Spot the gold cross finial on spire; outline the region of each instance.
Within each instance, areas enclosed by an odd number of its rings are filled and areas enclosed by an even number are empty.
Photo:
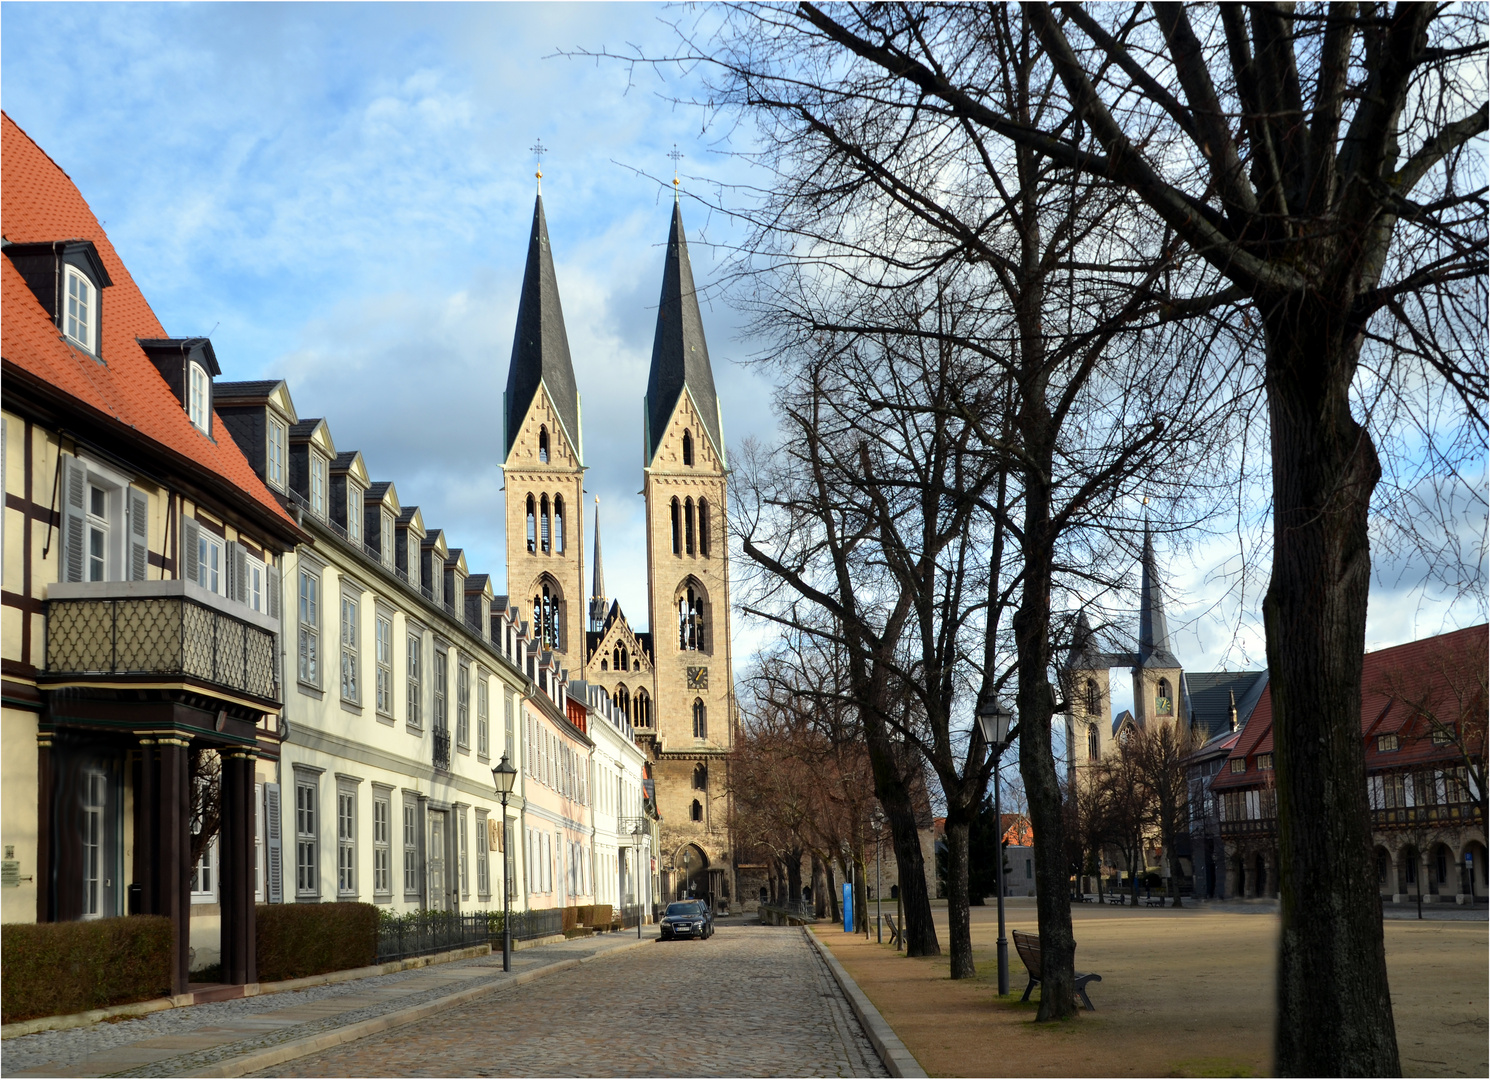
[[[667,156],[674,161],[674,173],[673,184],[675,191],[675,200],[677,199],[680,184],[680,180],[678,174],[678,163],[685,155],[678,149],[675,143],[673,149]]]
[[[537,160],[538,166],[535,176],[538,182],[538,190],[541,195],[541,181],[543,174],[541,170],[541,163],[543,154],[547,152],[548,148],[542,144],[541,139],[538,139],[529,149],[535,156]]]

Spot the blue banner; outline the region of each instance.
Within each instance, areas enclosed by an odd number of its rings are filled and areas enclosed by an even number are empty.
[[[842,884],[843,894],[843,910],[844,932],[852,933],[854,929],[853,900],[853,885],[847,882]]]

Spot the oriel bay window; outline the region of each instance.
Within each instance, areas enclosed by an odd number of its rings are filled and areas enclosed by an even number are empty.
[[[129,486],[126,478],[93,462],[64,454],[59,464],[61,493],[61,563],[57,576],[64,582],[145,580],[148,572],[149,536],[149,500],[145,493]]]

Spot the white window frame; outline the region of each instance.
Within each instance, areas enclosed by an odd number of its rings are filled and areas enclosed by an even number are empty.
[[[448,700],[448,651],[436,642],[432,658],[431,673],[432,695],[432,726],[437,730],[449,731]]]
[[[297,772],[295,779],[294,825],[295,829],[296,897],[300,899],[318,899],[320,895],[319,862],[319,777]]]
[[[300,683],[320,689],[321,684],[321,672],[319,643],[320,627],[321,589],[321,576],[304,567],[300,567],[297,592],[298,645],[297,652],[297,676]]]
[[[193,868],[191,878],[191,904],[216,904],[219,899],[219,884],[220,862],[218,854],[219,839],[214,836]]]
[[[266,477],[269,484],[280,491],[286,488],[286,468],[288,427],[282,422],[272,415],[268,419],[267,427],[266,464]]]
[[[391,571],[395,569],[396,562],[395,553],[395,516],[386,511],[381,511],[380,551],[381,559],[383,566]]]
[[[340,597],[340,689],[342,700],[352,704],[360,704],[360,659],[359,655],[360,621],[360,593],[343,587]]]
[[[421,730],[423,726],[422,701],[423,680],[422,675],[422,633],[411,630],[406,639],[406,721],[409,727]]]
[[[324,521],[327,517],[328,460],[316,450],[310,450],[309,455],[309,475],[308,479],[310,510],[316,516]]]
[[[373,893],[375,899],[392,900],[391,858],[392,842],[392,791],[388,789],[375,786],[373,790]]]
[[[246,593],[242,601],[252,610],[267,614],[267,566],[265,562],[252,556],[245,555],[245,574]]]
[[[192,424],[204,433],[210,433],[210,379],[205,368],[195,362],[190,362],[188,366],[187,412]]]
[[[470,898],[469,852],[468,815],[466,806],[458,805],[455,809],[458,846],[459,891],[462,899],[466,900]]]
[[[475,858],[475,868],[476,888],[478,900],[488,900],[491,895],[491,878],[489,861],[490,839],[493,824],[486,809],[478,809],[474,811],[475,819],[473,833],[473,854]]]
[[[85,523],[84,580],[91,582],[104,582],[116,579],[120,558],[116,550],[116,532],[115,528],[116,508],[122,505],[122,494],[120,489],[90,475],[85,482]],[[102,514],[95,509],[96,501],[101,501]]]
[[[406,794],[401,807],[401,838],[404,897],[406,902],[418,899],[419,891],[419,871],[418,848],[419,830],[417,802]]]
[[[219,595],[226,595],[228,572],[225,560],[225,546],[223,540],[203,527],[198,529],[198,540],[197,583],[210,592]]]
[[[267,866],[265,857],[266,823],[263,811],[263,783],[257,781],[254,786],[255,851],[254,866],[255,898],[257,902],[265,902],[265,874]]]
[[[375,609],[375,708],[378,713],[391,718],[393,714],[393,616]]]
[[[109,862],[109,845],[106,832],[109,827],[110,777],[102,769],[90,768],[83,771],[83,884],[84,902],[82,919],[97,919],[113,913],[104,910],[105,882],[112,872]]]
[[[87,275],[75,267],[68,265],[65,272],[64,307],[62,323],[65,336],[92,354],[97,355],[98,299],[100,291]]]
[[[456,678],[456,721],[455,740],[458,748],[469,750],[470,746],[470,689],[472,669],[471,664],[463,659],[458,659]]]
[[[339,780],[337,787],[337,814],[338,868],[337,893],[339,899],[354,899],[357,895],[357,793],[355,785]]]
[[[480,759],[490,759],[490,690],[489,681],[485,674],[478,668],[475,675],[477,690],[477,754]]]
[[[350,541],[360,546],[362,542],[362,531],[364,508],[364,489],[348,479],[347,484],[347,536]]]

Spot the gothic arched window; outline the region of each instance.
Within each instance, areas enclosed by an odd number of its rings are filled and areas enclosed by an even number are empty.
[[[557,589],[545,580],[539,594],[535,596],[533,603],[533,622],[535,635],[541,648],[559,651],[563,650],[560,638],[560,601]]]
[[[556,495],[554,501],[554,549],[558,554],[563,554],[565,550],[565,514],[563,497]]]
[[[706,641],[705,606],[701,592],[696,590],[692,583],[679,595],[678,602],[680,649],[686,651],[706,651]]]
[[[636,726],[645,728],[651,726],[650,697],[644,689],[639,689],[635,698],[633,712],[633,721]]]
[[[710,556],[710,518],[709,505],[706,499],[700,498],[698,506],[699,554],[706,559]]]
[[[530,494],[527,498],[526,505],[526,529],[527,551],[533,553],[536,547],[536,518],[534,497]]]
[[[1087,739],[1088,759],[1094,762],[1099,759],[1100,749],[1100,740],[1098,727],[1094,724],[1089,726]]]
[[[680,555],[682,550],[681,545],[681,525],[679,500],[675,497],[671,502],[672,551],[674,555]]]
[[[548,463],[550,459],[550,454],[549,437],[546,426],[540,426],[539,439],[539,461],[543,463]]]
[[[707,791],[708,773],[707,766],[700,762],[693,771],[692,784],[694,790],[703,791]]]
[[[695,554],[694,505],[693,499],[690,497],[685,500],[684,509],[684,521],[685,545],[687,554],[691,556]]]
[[[1101,702],[1099,689],[1095,680],[1088,678],[1085,688],[1086,711],[1089,715],[1096,716],[1099,711]]]
[[[545,493],[541,498],[540,507],[541,550],[546,554],[551,553],[551,511],[548,497]]]
[[[690,814],[691,820],[695,822],[703,822],[703,808],[701,802],[696,799],[691,803]]]
[[[630,718],[631,698],[626,686],[622,684],[617,687],[613,693],[612,698],[613,705],[619,714],[624,718]]]
[[[700,698],[696,698],[692,708],[693,726],[693,736],[700,739],[707,738],[707,712],[705,703]]]
[[[1167,679],[1160,679],[1157,684],[1155,699],[1155,714],[1159,716],[1169,716],[1174,714],[1174,705],[1172,689]]]
[[[685,429],[682,439],[682,443],[683,465],[691,467],[694,463],[693,440],[690,432]]]

